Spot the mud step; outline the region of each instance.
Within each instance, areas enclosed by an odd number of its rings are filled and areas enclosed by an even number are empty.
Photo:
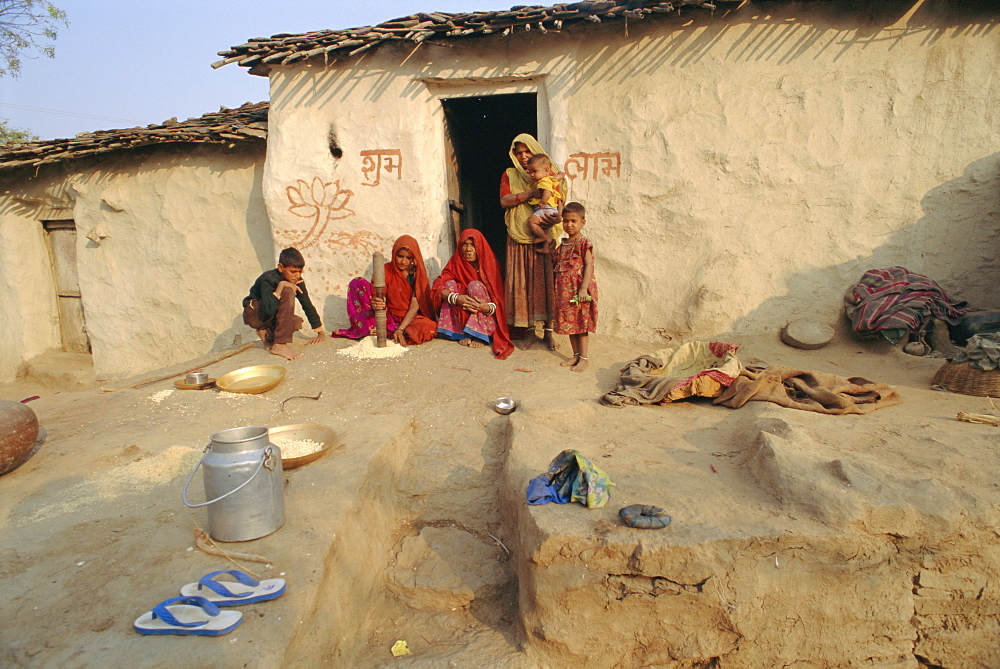
[[[74,353],[56,350],[52,350],[37,356],[26,362],[19,373],[19,378],[30,383],[36,383],[56,390],[65,391],[83,390],[95,387],[97,384],[92,355],[88,353]]]

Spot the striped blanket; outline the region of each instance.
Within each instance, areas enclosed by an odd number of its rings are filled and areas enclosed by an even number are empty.
[[[961,319],[961,315],[970,311],[965,302],[956,302],[931,279],[898,266],[885,269],[866,270],[861,280],[847,295],[845,310],[852,323],[854,332],[897,330],[918,331],[928,318],[935,317],[955,326]]]

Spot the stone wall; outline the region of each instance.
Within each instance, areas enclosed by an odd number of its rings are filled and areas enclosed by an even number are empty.
[[[442,98],[520,92],[537,93],[540,140],[573,178],[571,195],[589,207],[587,234],[596,243],[602,333],[657,339],[657,330],[674,337],[774,330],[793,317],[811,317],[834,325],[840,319],[842,294],[869,268],[901,265],[934,278],[950,292],[979,306],[998,307],[1000,216],[1000,95],[991,82],[1000,44],[995,38],[997,11],[971,3],[935,2],[881,9],[848,9],[845,2],[745,4],[734,10],[605,22],[598,26],[449,41],[447,45],[385,47],[342,62],[295,64],[271,72],[272,94],[265,199],[278,239],[302,246],[315,269],[312,291],[331,296],[340,320],[347,281],[369,267],[372,249],[386,251],[398,233],[417,236],[433,275],[452,251]]]

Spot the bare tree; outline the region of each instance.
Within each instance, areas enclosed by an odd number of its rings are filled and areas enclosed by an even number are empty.
[[[58,27],[68,26],[66,12],[58,8],[48,0],[0,0],[0,77],[7,75],[18,77],[20,70],[22,57],[32,57],[32,53],[39,52],[48,57],[55,57],[55,48],[51,43],[56,39]]]

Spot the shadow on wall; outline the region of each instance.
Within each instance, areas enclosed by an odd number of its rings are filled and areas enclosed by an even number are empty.
[[[747,3],[745,8],[725,13],[725,19],[699,12],[684,13],[684,27],[675,21],[661,30],[654,22],[631,24],[636,39],[617,48],[606,47],[568,68],[555,68],[550,88],[572,95],[585,86],[606,82],[626,87],[631,79],[647,77],[664,68],[682,68],[698,64],[708,56],[729,64],[760,62],[787,65],[802,57],[837,61],[850,51],[865,48],[873,42],[899,41],[921,35],[921,46],[928,48],[947,36],[950,29],[980,37],[992,33],[1000,22],[994,3],[981,0],[955,10],[951,2],[945,12],[924,5],[906,21],[903,28],[887,32],[883,28],[897,23],[915,3],[911,0],[894,0],[881,3],[828,2],[810,3],[805,11],[801,3],[771,2]],[[606,30],[619,31],[610,21]],[[659,21],[671,22],[669,17]]]
[[[275,266],[277,255],[276,247],[270,223],[267,215],[262,185],[263,178],[264,160],[255,161],[251,188],[245,212],[245,221],[248,238],[257,257],[262,272]]]
[[[112,182],[116,175],[102,170],[101,156],[80,158],[74,161],[43,165],[36,168],[22,168],[3,171],[6,185],[0,190],[0,194],[11,197],[3,202],[0,214],[9,215],[35,220],[40,207],[74,208],[77,196],[73,190],[77,184],[101,190]],[[101,205],[102,212],[112,210],[102,200]]]
[[[257,337],[253,329],[243,323],[242,310],[240,301],[236,301],[234,311],[239,312],[233,318],[230,326],[218,334],[211,347],[208,352],[222,351],[255,341]]]
[[[870,255],[827,266],[792,273],[785,279],[786,293],[766,300],[735,322],[730,335],[736,335],[763,330],[775,331],[797,317],[808,317],[832,325],[845,326],[843,309],[839,308],[823,317],[815,312],[815,304],[840,304],[840,297],[860,280],[863,273],[869,269],[901,266],[934,279],[953,299],[968,301],[971,306],[981,308],[1000,308],[1000,296],[996,289],[1000,280],[1000,152],[968,164],[962,175],[928,191],[920,201],[925,215],[911,225],[896,231],[888,241],[872,251]],[[906,251],[913,248],[924,249],[919,253]]]
[[[325,297],[321,315],[325,329],[328,335],[331,330],[345,329],[350,326],[346,309],[347,301],[345,297],[341,297],[333,294],[330,294]]]
[[[897,42],[918,37],[926,49],[943,39],[962,35],[982,37],[997,31],[1000,21],[995,0],[917,3],[913,0],[890,0],[878,3],[838,2],[811,3],[753,2],[731,11],[686,11],[635,21],[608,20],[599,26],[565,26],[560,33],[515,31],[510,37],[487,36],[448,41],[448,47],[497,48],[497,66],[476,67],[476,78],[486,80],[509,75],[520,51],[548,45],[569,49],[575,41],[600,42],[602,34],[613,36],[616,43],[624,28],[629,40],[619,46],[598,48],[579,60],[561,52],[535,69],[550,73],[549,89],[576,93],[581,88],[606,81],[624,86],[633,78],[647,77],[664,68],[682,68],[700,63],[708,54],[727,64],[762,62],[787,65],[802,57],[838,60],[852,50],[863,49],[875,42]],[[360,95],[365,100],[376,104],[390,89],[415,50],[409,42],[396,47],[384,46],[378,50],[398,57],[397,67],[367,64],[376,57],[369,52],[347,62],[339,75],[330,77],[276,78],[273,98],[286,99],[285,104],[306,107],[322,107]],[[428,94],[422,78],[438,76],[461,65],[449,52],[426,53],[435,46],[421,46],[423,65],[400,94],[403,98],[418,99]]]

